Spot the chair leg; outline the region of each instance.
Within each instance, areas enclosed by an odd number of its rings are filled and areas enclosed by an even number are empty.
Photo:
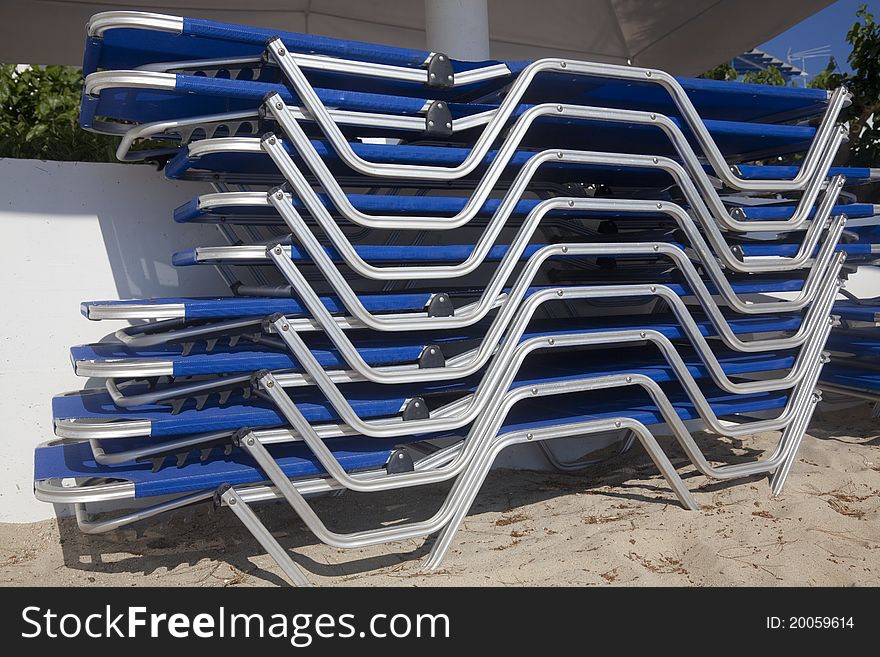
[[[295,564],[287,552],[270,533],[252,510],[233,488],[228,488],[220,496],[227,507],[231,509],[248,530],[278,565],[293,585],[299,587],[310,587],[311,583],[300,568]]]
[[[789,426],[782,439],[786,444],[790,443],[788,454],[782,464],[776,469],[771,478],[771,496],[780,496],[788,475],[796,459],[797,453],[813,414],[813,413],[822,397],[817,393],[813,393],[809,408],[801,420]]]
[[[531,434],[522,435],[522,431],[517,434],[506,434],[498,437],[487,455],[479,462],[473,464],[470,472],[462,473],[456,487],[461,486],[464,492],[462,501],[457,505],[455,514],[438,535],[429,555],[422,564],[422,570],[429,571],[437,569],[451,546],[452,540],[470,509],[497,455],[507,446],[532,440]],[[640,441],[670,486],[685,509],[695,511],[701,508],[685,485],[653,435],[643,424],[621,417],[620,424],[626,423],[629,429]],[[471,479],[466,482],[465,477]]]

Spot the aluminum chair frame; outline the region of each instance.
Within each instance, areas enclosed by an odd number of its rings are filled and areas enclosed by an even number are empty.
[[[596,293],[595,288],[583,287],[564,290],[543,290],[531,296],[520,308],[517,320],[491,366],[477,389],[483,396],[472,396],[449,405],[428,420],[407,420],[404,427],[401,418],[371,422],[363,422],[350,407],[344,395],[336,386],[332,376],[322,369],[297,334],[283,329],[288,320],[280,318],[274,320],[277,329],[313,382],[317,383],[336,411],[361,434],[379,437],[397,436],[422,430],[429,432],[458,428],[470,421],[481,405],[491,402],[498,377],[513,376],[520,364],[510,367],[517,354],[524,358],[523,345],[543,344],[543,338],[535,338],[525,342],[519,342],[537,308],[547,301],[558,299],[560,291],[570,299],[593,297]],[[713,375],[713,380],[724,390],[737,394],[790,387],[804,380],[801,369],[793,368],[785,378],[774,381],[757,381],[741,384],[731,383],[679,297],[663,286],[654,291],[669,301],[674,313],[690,339],[700,358]],[[644,330],[633,330],[587,334],[582,338],[584,344],[600,344],[610,342],[656,343],[679,375],[680,381],[693,383],[689,388],[699,398],[699,390],[673,345],[665,336],[649,328]],[[92,439],[142,436],[143,423],[129,422],[124,425],[57,420],[55,430],[60,437],[75,439]],[[804,320],[803,324],[820,327],[798,358],[799,365],[807,361],[822,348],[833,318],[829,317],[827,322]],[[280,374],[275,392],[266,391],[285,416],[301,418],[298,410],[281,390],[287,382]],[[823,308],[825,317],[836,293],[837,286],[830,285]],[[722,433],[726,431],[722,425],[707,418],[714,429]],[[556,336],[545,339],[550,348],[559,342]],[[637,288],[636,293],[645,293],[651,286],[644,285]],[[411,382],[419,378],[408,376],[399,381],[382,382]],[[407,372],[382,372],[386,376]],[[413,375],[430,370],[414,370]],[[149,434],[149,421],[145,427]]]
[[[705,232],[718,258],[731,270],[746,273],[781,271],[804,266],[814,249],[845,181],[841,176],[832,178],[795,257],[776,260],[761,259],[745,262],[734,256],[721,231],[709,216],[708,210],[681,166],[668,158],[570,151],[545,151],[534,156],[511,184],[466,261],[454,266],[416,267],[377,267],[365,262],[357,253],[353,245],[292,161],[285,173],[300,199],[349,267],[365,278],[387,280],[418,278],[429,279],[468,275],[479,266],[511,217],[518,201],[522,198],[535,171],[544,163],[561,159],[586,164],[603,164],[657,168],[669,172],[678,185]],[[662,209],[687,235],[692,247],[703,261],[711,259],[713,254],[694,224],[694,220],[682,207],[665,201],[663,207],[651,208],[652,213]],[[301,240],[309,238],[312,233],[282,190],[276,189],[266,194],[265,201],[274,207],[290,230]],[[598,206],[584,208],[594,210],[626,208],[630,200],[610,200],[590,199]],[[223,195],[221,202],[229,200],[236,205],[247,203],[252,198],[259,198],[259,191]],[[537,206],[523,222],[519,235],[538,213]],[[277,150],[278,145],[269,138],[263,141],[267,149]],[[758,232],[764,227],[764,222],[741,222],[745,224],[760,224],[748,232]],[[211,195],[210,203],[220,195]],[[406,227],[395,226],[395,230],[402,230]],[[543,202],[552,204],[555,198]]]
[[[426,68],[405,67],[329,56],[324,54],[316,55],[294,51],[288,54],[301,68],[336,72],[378,78],[427,84],[435,84]],[[135,28],[182,34],[184,18],[170,15],[131,11],[109,11],[92,15],[87,24],[88,37],[101,38],[108,29]],[[453,73],[453,78],[442,81],[443,88],[454,88],[509,75],[511,71],[505,63],[497,63],[475,69]],[[201,64],[220,66],[263,62],[261,57],[246,57],[165,62],[155,63],[139,67],[139,69],[161,71],[197,67]],[[442,62],[447,54],[430,52],[422,66],[426,66],[436,57]]]
[[[342,216],[354,224],[371,228],[446,230],[460,227],[474,218],[501,176],[532,123],[541,116],[551,116],[653,126],[661,129],[670,141],[694,184],[698,187],[704,200],[712,206],[712,215],[728,230],[746,231],[794,229],[804,224],[825,177],[839,148],[848,139],[848,131],[844,125],[831,132],[828,141],[816,157],[815,170],[803,188],[804,194],[798,203],[796,212],[789,219],[760,222],[740,221],[731,216],[721,203],[714,187],[681,129],[667,116],[655,113],[547,103],[531,107],[515,122],[463,210],[451,217],[407,217],[368,215],[354,208],[300,125],[290,114],[278,95],[268,97],[264,104],[318,181]],[[262,138],[261,145],[297,193],[308,195],[307,188],[289,153],[279,144],[277,136],[270,134]],[[412,175],[394,176],[399,179],[436,180],[432,177]],[[566,152],[557,150],[557,161],[566,162]],[[192,156],[199,152],[198,143],[189,149]],[[405,171],[418,171],[417,165],[407,165]],[[787,191],[784,187],[763,191]],[[485,153],[476,163],[482,163]]]
[[[328,529],[280,469],[264,446],[251,433],[244,437],[242,444],[288,503],[318,539],[331,546],[341,548],[362,547],[426,535],[440,530],[452,528],[450,532],[444,531],[424,566],[433,570],[448,549],[448,544],[470,507],[496,455],[504,448],[513,444],[545,439],[546,432],[555,437],[583,434],[584,426],[554,426],[550,431],[522,431],[499,435],[498,430],[511,407],[519,400],[568,391],[637,385],[646,389],[688,456],[701,473],[715,479],[729,480],[773,471],[788,460],[800,441],[794,436],[784,434],[772,456],[764,460],[718,467],[709,464],[660,388],[649,378],[635,375],[617,378],[610,377],[582,380],[567,386],[555,384],[534,387],[529,390],[518,389],[507,394],[496,412],[484,415],[491,418],[481,440],[480,458],[475,455],[457,478],[439,511],[426,521],[347,534],[339,534]],[[688,501],[683,503],[686,508],[699,509],[689,492],[683,494],[677,487],[678,482],[661,469],[668,481],[675,481],[674,491]],[[625,416],[613,423],[614,429],[636,429],[636,424],[630,421],[624,426]],[[464,449],[477,442],[467,438]],[[814,368],[814,379],[818,374],[820,364]],[[661,459],[652,453],[652,458],[656,463]],[[606,423],[602,428],[611,429]]]
[[[845,225],[846,217],[840,214],[832,220],[822,246],[805,281],[801,293],[772,310],[773,304],[746,304],[734,293],[718,263],[685,211],[675,203],[631,200],[578,199],[560,197],[541,202],[525,218],[497,268],[496,272],[510,272],[517,265],[535,233],[548,214],[554,210],[614,211],[620,213],[652,212],[674,218],[684,232],[698,260],[728,305],[743,314],[758,314],[785,309],[797,310],[812,302],[816,293],[816,280],[827,267]],[[455,269],[455,277],[471,273],[484,261],[496,236],[488,232],[483,234],[473,251],[466,268],[460,273],[457,266],[398,266],[374,267],[364,261],[350,242],[337,248],[345,262],[359,274],[366,268],[373,280],[409,280],[425,278],[432,280],[444,278],[443,273]],[[340,297],[351,299],[350,286],[322,245],[310,230],[297,210],[283,198],[283,192],[273,190],[270,194],[271,200],[312,260]],[[275,261],[278,247],[289,258],[289,249],[283,244],[277,244],[271,256],[262,246],[196,247],[196,257],[205,261],[217,260],[233,264],[237,258],[247,261],[260,259],[260,255]],[[824,224],[818,222],[820,213],[825,220],[832,207],[836,193],[832,192],[825,198],[807,238],[800,248],[804,264],[812,255]],[[750,273],[788,271],[789,258],[759,257],[760,264],[728,268],[737,271]],[[721,261],[737,261],[730,250],[721,248]],[[621,243],[621,253],[626,254],[626,243]]]
[[[560,257],[632,255],[669,256],[685,279],[693,295],[716,326],[727,344],[733,349],[741,351],[755,351],[763,348],[737,340],[729,331],[716,301],[685,252],[673,244],[655,243],[625,243],[559,244],[543,246],[528,259],[506,297],[502,307],[517,306],[525,296],[543,264],[550,258]],[[455,329],[474,324],[486,316],[503,289],[509,272],[499,267],[481,294],[479,301],[464,307],[457,314],[447,317],[414,317],[410,319],[399,316],[389,320],[384,316],[371,314],[363,306],[338,270],[327,268],[323,272],[346,308],[361,325],[376,330],[394,332],[428,329]],[[313,317],[337,345],[342,332],[298,268],[285,253],[282,245],[268,248],[266,252]],[[726,293],[733,292],[725,278],[718,281],[719,293],[727,304],[739,312],[745,305],[734,296],[730,299]],[[785,301],[760,304],[768,307],[767,312],[798,308],[798,304],[788,305]],[[764,343],[769,348],[786,348],[781,345],[795,343],[787,341],[780,343]],[[820,277],[836,266],[834,257],[827,257],[831,261]],[[838,266],[846,256],[841,253],[836,256]],[[818,290],[826,289],[819,283],[814,283]],[[607,286],[618,292],[621,286]],[[624,291],[622,296],[633,296]]]
[[[402,539],[400,532],[416,533],[413,537],[436,531],[455,519],[463,505],[468,510],[489,468],[484,465],[476,477],[460,477],[441,508],[431,521],[403,527],[399,526],[345,536],[329,533],[302,496],[304,487],[309,492],[308,483],[291,483],[279,469],[255,433],[251,432],[244,437],[242,445],[256,460],[276,486],[276,490],[259,487],[256,499],[283,496],[292,506],[318,538],[326,543],[345,546],[378,544]],[[489,443],[491,462],[504,446],[519,442],[546,440],[563,435],[582,435],[588,432],[605,432],[625,428],[636,434],[686,508],[699,508],[646,426],[623,416],[617,419],[596,421],[527,432],[515,432],[502,435]],[[100,499],[120,499],[130,496],[133,487],[124,485],[102,485],[94,496],[91,491],[57,488],[47,482],[36,482],[35,488],[39,498],[49,501],[77,502],[77,520],[87,533],[101,533],[162,512],[208,499],[214,495],[214,491],[185,496],[149,509],[138,510],[120,518],[95,523],[89,521],[83,504]],[[570,384],[556,384],[539,389],[519,390],[507,395],[502,416],[494,414],[499,426],[510,407],[523,398],[573,391],[637,385],[647,389],[655,401],[665,399],[663,391],[650,379],[643,377],[618,377],[613,381],[603,377]],[[252,513],[238,511],[234,508],[245,509],[245,499],[233,488],[218,491],[222,500],[235,512],[273,558],[286,558],[281,568],[295,584],[308,581]],[[760,466],[750,463],[711,469],[716,474],[728,479],[772,470],[799,442],[782,439],[773,456]],[[657,407],[688,453],[697,447],[674,408],[661,402]],[[431,555],[441,557],[445,549],[439,548]],[[453,493],[462,500],[453,505]],[[244,490],[246,496],[253,488]]]
[[[591,286],[542,290],[524,300],[531,278],[522,275],[508,297],[516,302],[505,303],[487,331],[478,348],[447,363],[445,367],[428,369],[372,367],[364,361],[345,333],[307,285],[302,287],[301,299],[353,372],[335,372],[331,374],[311,372],[308,378],[298,374],[282,375],[285,385],[300,385],[317,376],[323,378],[326,386],[362,379],[382,384],[425,382],[464,377],[475,373],[489,361],[507,329],[506,344],[519,341],[539,306],[549,301],[561,299],[658,297],[668,304],[705,363],[719,373],[719,382],[725,380],[707,340],[703,337],[681,298],[666,286],[645,284],[639,285]],[[790,337],[745,341],[738,339],[708,293],[700,297],[701,303],[712,302],[705,310],[723,342],[731,349],[749,353],[798,347],[809,340],[817,321],[828,314],[839,286],[835,284],[844,256],[840,253],[819,286],[825,295],[814,303],[795,335]],[[222,385],[246,378],[232,380],[200,382],[174,388],[166,393],[159,391],[128,397],[121,392],[112,380],[107,380],[107,388],[116,403],[123,406],[151,403],[174,397],[202,394]],[[312,354],[298,334],[299,329],[292,320],[275,319],[270,325],[303,366],[305,358],[313,360]],[[553,252],[577,254],[576,245],[545,247]],[[735,386],[729,392],[738,392]]]
[[[794,180],[752,181],[743,179],[734,174],[712,138],[687,94],[676,79],[662,70],[585,62],[574,60],[549,58],[535,61],[524,69],[512,83],[491,122],[477,140],[471,155],[461,165],[438,172],[440,180],[466,175],[476,168],[515,110],[535,76],[542,72],[556,72],[571,75],[585,75],[658,84],[669,94],[719,178],[728,186],[745,191],[791,191],[804,189],[815,173],[820,153],[833,130],[837,115],[849,102],[850,93],[842,86],[831,94],[828,106],[812,143],[805,156],[801,169]],[[310,84],[281,39],[275,38],[266,43],[267,53],[277,64],[321,129],[350,168],[367,176],[386,175],[401,177],[429,174],[431,168],[404,167],[367,162],[358,157],[351,149],[346,139],[333,122],[326,108],[314,92]]]

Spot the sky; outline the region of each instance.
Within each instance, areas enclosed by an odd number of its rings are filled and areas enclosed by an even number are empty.
[[[787,62],[787,55],[790,48],[793,53],[822,46],[829,46],[837,62],[840,69],[847,72],[851,71],[846,59],[851,50],[846,40],[846,34],[856,19],[856,11],[862,4],[866,4],[876,18],[880,20],[880,0],[839,0],[757,48]],[[827,64],[827,57],[806,60],[803,67],[811,76],[821,71]],[[801,67],[801,61],[792,60],[793,65]]]

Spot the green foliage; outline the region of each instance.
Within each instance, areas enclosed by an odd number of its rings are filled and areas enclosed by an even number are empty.
[[[847,33],[847,40],[853,48],[847,60],[854,71],[844,82],[854,94],[850,110],[851,131],[850,136],[850,151],[853,163],[874,166],[880,165],[880,24],[876,23],[873,14],[869,12],[866,5],[862,5],[857,14],[858,19]],[[873,127],[869,123],[872,119]]]
[[[825,69],[813,77],[806,86],[810,88],[821,89],[833,89],[841,85],[841,75],[838,71],[837,62],[832,55]]]
[[[725,62],[699,75],[698,78],[726,81],[737,80],[738,75],[735,69],[729,62]]]
[[[745,74],[742,81],[746,83],[780,86],[786,86],[786,81],[779,68],[773,66],[769,66],[765,69],[757,71],[751,71]]]
[[[824,71],[817,75],[810,83],[811,87],[829,89],[845,86],[852,92],[852,104],[846,111],[844,118],[850,122],[849,163],[854,165],[877,166],[880,162],[880,26],[865,4],[856,13],[857,19],[848,32],[847,40],[853,49],[847,59],[853,71],[852,75],[836,72],[836,62],[832,59]],[[873,127],[868,123],[873,122]]]
[[[82,73],[76,69],[62,66],[30,67],[17,72],[15,65],[0,64],[0,157],[61,160],[66,161],[112,161],[116,142],[114,138],[85,131],[77,125],[82,86]]]

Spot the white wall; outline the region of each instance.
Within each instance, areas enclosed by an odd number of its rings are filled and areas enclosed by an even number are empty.
[[[89,164],[0,159],[0,224],[6,245],[0,258],[0,279],[3,289],[0,311],[0,420],[3,430],[0,439],[0,522],[29,522],[54,516],[53,507],[32,498],[32,462],[34,445],[53,438],[50,401],[56,393],[82,388],[87,381],[74,375],[67,355],[70,345],[97,341],[121,326],[115,322],[90,322],[79,313],[80,300],[180,295],[179,286],[189,295],[222,293],[224,289],[213,270],[197,268],[175,269],[169,264],[172,252],[187,245],[220,243],[218,233],[209,226],[180,226],[170,219],[173,208],[207,189],[203,184],[168,182],[151,167],[119,164]]]

